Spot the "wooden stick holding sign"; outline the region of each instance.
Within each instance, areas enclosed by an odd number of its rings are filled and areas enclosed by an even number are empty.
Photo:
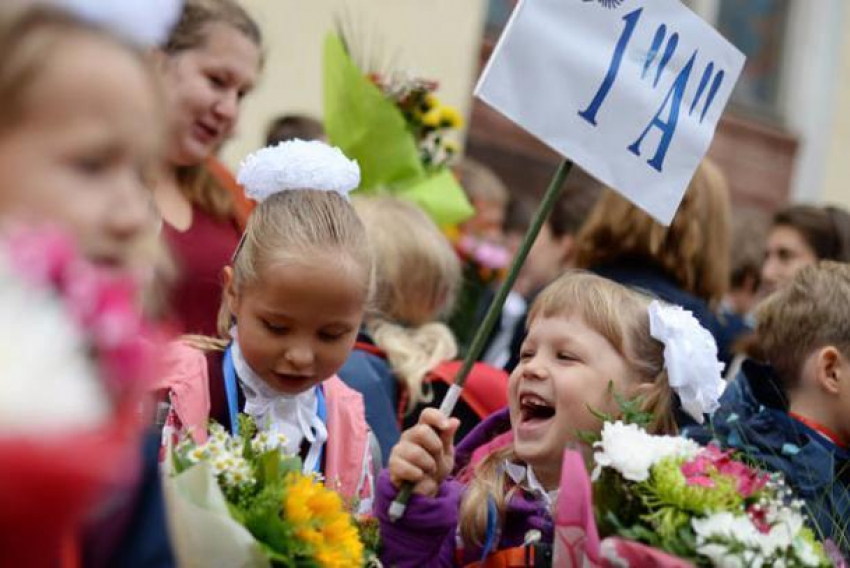
[[[514,11],[477,86],[477,96],[567,158],[562,163],[549,186],[510,270],[474,339],[453,387],[449,390],[440,408],[444,415],[451,415],[467,376],[492,329],[509,292],[574,160],[586,171],[627,198],[663,224],[669,224],[700,161],[708,149],[719,118],[743,66],[744,56],[677,0],[523,0]],[[406,483],[389,509],[389,518],[394,521],[403,515],[413,487]]]
[[[513,260],[505,280],[501,283],[481,325],[477,330],[470,347],[452,385],[444,397],[440,407],[440,412],[447,417],[452,414],[469,373],[480,355],[491,332],[501,313],[502,308],[539,233],[560,194],[561,188],[573,165],[570,160],[563,160],[559,166],[545,193],[541,202]],[[388,514],[391,520],[395,521],[403,516],[412,492],[413,484],[406,482],[391,505]]]

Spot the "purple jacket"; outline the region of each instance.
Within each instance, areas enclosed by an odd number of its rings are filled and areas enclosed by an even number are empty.
[[[411,567],[450,567],[459,565],[456,557],[458,512],[465,485],[454,477],[448,478],[441,486],[437,496],[433,498],[417,495],[412,496],[404,517],[395,523],[390,522],[387,514],[389,507],[397,493],[386,470],[380,474],[376,490],[375,513],[379,520],[383,549],[380,560],[386,565],[400,568]],[[500,527],[500,537],[497,549],[511,548],[522,545],[529,530],[536,529],[542,533],[544,542],[552,542],[553,521],[543,502],[523,491],[518,491],[509,503],[504,525]],[[492,414],[466,436],[456,449],[454,476],[470,463],[474,451],[497,436],[510,430],[509,412],[505,409]],[[481,560],[481,547],[465,545],[460,566]]]

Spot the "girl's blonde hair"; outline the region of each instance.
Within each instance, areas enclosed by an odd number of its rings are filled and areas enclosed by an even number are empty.
[[[698,167],[670,227],[665,227],[629,201],[609,189],[596,204],[578,237],[577,266],[589,268],[629,258],[634,258],[651,262],[671,276],[683,289],[713,305],[719,304],[729,285],[731,224],[728,186],[722,171],[707,158]]]
[[[348,200],[335,192],[314,190],[291,190],[274,194],[258,205],[249,218],[243,239],[232,263],[234,285],[239,292],[246,285],[256,281],[263,268],[274,262],[309,262],[317,256],[330,253],[340,255],[340,261],[335,263],[339,270],[362,270],[364,291],[368,300],[372,292],[374,277],[373,262],[364,227]],[[231,315],[225,298],[219,311],[218,331],[221,338],[230,340]]]
[[[222,24],[234,29],[262,50],[263,40],[260,26],[236,0],[186,0],[180,17],[166,42],[161,48],[164,53],[170,56],[205,47],[208,37],[209,25]],[[231,219],[235,212],[235,202],[232,195],[206,164],[191,165],[177,168],[177,180],[180,190],[189,200],[214,217],[223,220]]]
[[[673,434],[677,432],[673,411],[673,395],[669,385],[664,363],[664,346],[650,336],[648,310],[649,298],[604,278],[581,271],[569,271],[545,289],[535,301],[528,315],[529,327],[539,317],[578,316],[588,326],[605,338],[624,360],[637,382],[632,393],[619,393],[629,397],[640,397],[642,410],[651,413],[654,418],[646,430],[655,434]],[[460,526],[464,542],[482,544],[486,531],[488,497],[495,500],[500,522],[504,522],[506,507],[513,493],[504,472],[505,460],[516,460],[514,450],[510,447],[492,453],[474,467],[460,510]]]
[[[57,7],[21,2],[0,7],[0,96],[0,131],[13,127],[27,115],[26,100],[33,85],[48,66],[44,64],[67,41],[76,37],[93,37],[110,43],[138,57],[141,67],[142,63],[141,54],[106,31],[85,22]]]
[[[460,261],[446,238],[430,218],[413,204],[390,197],[355,198],[354,207],[365,225],[376,263],[376,296],[373,310],[367,318],[367,328],[376,345],[385,351],[392,371],[406,388],[410,398],[408,408],[413,408],[418,402],[430,400],[431,394],[426,388],[425,377],[438,363],[456,357],[457,347],[453,334],[445,324],[436,320],[450,313],[459,289],[461,274]]]

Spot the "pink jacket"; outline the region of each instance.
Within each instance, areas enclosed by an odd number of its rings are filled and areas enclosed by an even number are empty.
[[[327,423],[328,437],[325,448],[325,474],[326,485],[334,489],[347,499],[356,498],[367,500],[371,498],[374,486],[370,440],[370,432],[365,419],[365,408],[362,396],[345,385],[336,375],[322,383],[327,407]],[[202,351],[178,341],[170,345],[165,355],[164,369],[154,388],[169,390],[171,408],[163,434],[163,440],[180,432],[189,432],[196,443],[203,443],[208,436],[206,425],[210,415],[209,374],[206,357]]]

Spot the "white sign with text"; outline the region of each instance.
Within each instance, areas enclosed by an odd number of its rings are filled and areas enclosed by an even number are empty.
[[[734,46],[677,0],[522,0],[514,11],[474,92],[478,97],[665,224],[670,223],[697,166],[708,149],[717,124],[746,59]]]

